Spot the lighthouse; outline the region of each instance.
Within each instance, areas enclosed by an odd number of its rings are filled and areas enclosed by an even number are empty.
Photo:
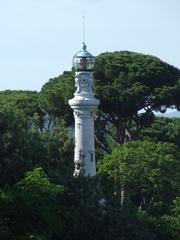
[[[75,84],[76,90],[74,94],[74,98],[70,99],[69,102],[70,107],[74,110],[75,128],[75,139],[74,160],[75,168],[74,172],[74,176],[77,177],[81,174],[85,176],[94,176],[96,173],[95,150],[94,135],[94,119],[96,110],[100,102],[94,96],[92,88],[93,82],[93,69],[95,61],[95,57],[87,51],[87,47],[85,43],[83,43],[82,48],[73,58],[73,65],[76,71],[75,76]]]

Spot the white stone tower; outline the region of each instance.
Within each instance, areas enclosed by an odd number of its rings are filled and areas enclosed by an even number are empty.
[[[74,159],[75,167],[74,176],[78,176],[83,173],[86,176],[94,176],[96,173],[95,152],[94,135],[94,118],[96,109],[99,104],[99,100],[95,98],[93,92],[92,93],[93,75],[92,71],[94,65],[95,59],[87,50],[85,43],[83,43],[82,50],[75,55],[73,59],[73,64],[76,71],[75,80],[75,84],[76,90],[74,94],[74,99],[69,100],[69,104],[74,111],[75,125],[75,142]]]

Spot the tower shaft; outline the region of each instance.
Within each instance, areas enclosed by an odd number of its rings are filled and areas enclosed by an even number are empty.
[[[77,72],[76,74],[75,85],[77,89],[74,95],[74,99],[69,100],[69,104],[74,111],[75,125],[75,142],[74,159],[75,167],[74,176],[78,176],[83,173],[85,176],[94,176],[96,173],[95,152],[94,133],[94,118],[96,109],[99,104],[99,100],[95,98],[92,89],[92,83],[93,81],[92,72]]]
[[[74,175],[79,175],[79,174],[81,170],[83,174],[87,176],[94,176],[96,173],[95,155],[94,138],[94,110],[92,106],[90,107],[85,107],[74,110],[75,124],[75,156],[74,154],[75,170]]]

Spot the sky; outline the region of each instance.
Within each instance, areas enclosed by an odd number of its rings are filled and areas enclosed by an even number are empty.
[[[170,64],[180,68],[180,0],[0,0],[0,92],[7,89],[18,90],[35,90],[40,91],[41,87],[51,78],[59,76],[65,70],[70,70],[72,65],[72,58],[75,53],[80,50],[82,44],[83,38],[82,16],[85,15],[86,37],[86,41],[89,51],[96,56],[102,52],[127,50],[156,56]]]

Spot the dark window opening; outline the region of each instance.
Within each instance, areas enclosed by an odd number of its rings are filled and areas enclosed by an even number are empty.
[[[91,161],[94,161],[94,157],[92,152],[91,155]]]

